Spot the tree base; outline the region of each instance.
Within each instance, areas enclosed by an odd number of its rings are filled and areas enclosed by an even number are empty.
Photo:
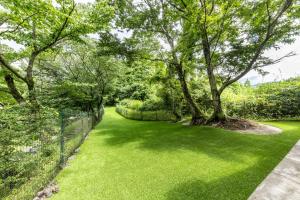
[[[207,125],[216,124],[225,124],[227,123],[229,118],[226,115],[222,114],[218,114],[214,113],[206,122]]]
[[[205,124],[206,120],[205,118],[201,117],[193,117],[190,123],[190,125],[201,125]]]

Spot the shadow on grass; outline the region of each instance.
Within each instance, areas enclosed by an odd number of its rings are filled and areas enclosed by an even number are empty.
[[[187,150],[204,153],[211,157],[216,157],[219,159],[241,162],[240,155],[255,155],[263,158],[266,157],[278,157],[279,161],[288,151],[296,141],[295,138],[288,138],[281,135],[277,136],[267,136],[247,135],[210,127],[191,127],[165,122],[146,122],[136,121],[120,118],[110,118],[105,120],[97,130],[99,130],[94,133],[99,136],[105,136],[105,141],[107,145],[118,147],[133,142],[138,142],[139,146],[138,147],[144,150],[161,151],[168,151]]]
[[[206,200],[210,199],[227,200],[240,200],[247,199],[256,188],[256,183],[260,183],[263,179],[264,175],[267,171],[259,169],[259,167],[251,167],[242,171],[232,174],[232,175],[219,178],[210,182],[204,182],[200,180],[193,180],[175,185],[174,188],[167,192],[166,197],[167,200]]]
[[[118,148],[131,143],[136,143],[136,148],[145,151],[165,152],[180,151],[190,151],[205,154],[210,157],[223,160],[229,162],[234,166],[236,162],[241,163],[246,162],[247,168],[227,176],[215,177],[208,182],[197,179],[193,179],[189,181],[177,183],[165,194],[167,200],[174,200],[229,199],[246,199],[256,187],[263,179],[277,164],[281,160],[300,137],[300,125],[296,122],[278,123],[283,127],[287,127],[283,134],[270,136],[246,135],[220,129],[209,127],[191,127],[165,122],[144,122],[125,119],[111,113],[97,128],[94,134],[104,139],[104,144],[112,147]],[[247,162],[248,157],[250,158],[255,155],[255,162],[251,163]],[[289,126],[296,126],[296,129],[288,129]]]

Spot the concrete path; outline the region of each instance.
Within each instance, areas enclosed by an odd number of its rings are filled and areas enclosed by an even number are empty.
[[[300,200],[300,139],[297,143],[285,157],[275,168],[265,179],[256,189],[248,199],[249,200]]]

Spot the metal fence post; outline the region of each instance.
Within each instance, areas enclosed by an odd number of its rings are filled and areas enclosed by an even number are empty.
[[[63,167],[65,161],[64,152],[64,130],[65,126],[64,113],[62,110],[60,113],[61,126],[60,133],[60,166]]]
[[[84,116],[82,111],[80,112],[81,124],[81,130],[84,135],[84,121],[83,123]]]

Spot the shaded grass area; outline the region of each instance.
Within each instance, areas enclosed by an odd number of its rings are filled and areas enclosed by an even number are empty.
[[[269,136],[246,135],[210,127],[190,127],[168,122],[149,122],[128,120],[115,113],[114,108],[108,108],[103,120],[96,128],[82,146],[80,151],[75,160],[71,161],[69,166],[62,171],[56,179],[61,191],[51,199],[57,200],[70,199],[75,200],[80,199],[123,200],[177,200],[222,199],[239,200],[246,199],[256,187],[279,162],[287,153],[300,137],[300,123],[297,121],[275,122],[268,123],[284,130],[282,134]]]

